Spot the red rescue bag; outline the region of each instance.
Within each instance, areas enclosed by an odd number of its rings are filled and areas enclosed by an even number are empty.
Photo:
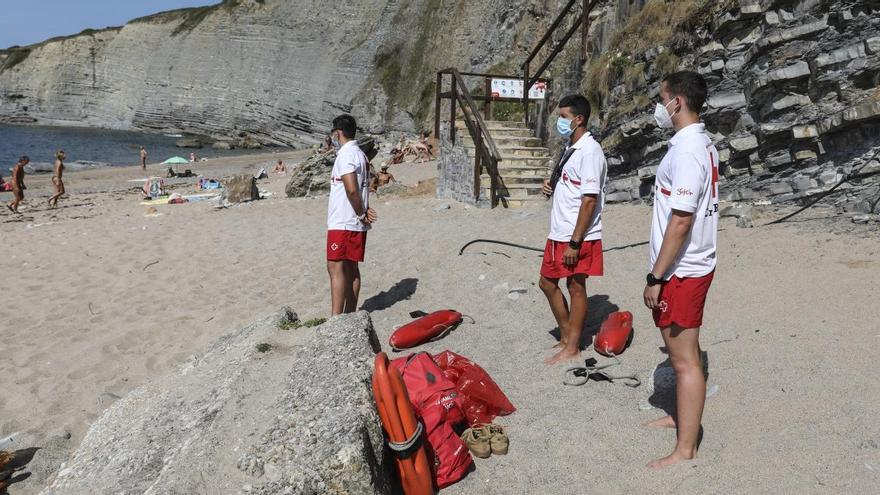
[[[597,353],[607,356],[619,355],[625,350],[626,346],[630,339],[632,334],[633,315],[628,311],[611,313],[602,324],[598,333],[595,338],[593,346]]]
[[[486,423],[491,423],[496,416],[503,416],[513,413],[516,409],[486,371],[468,359],[450,351],[444,351],[434,356],[434,360],[441,369],[445,377],[455,383],[460,396],[459,402],[462,407],[467,422],[471,425]]]
[[[395,359],[391,364],[400,370],[413,406],[425,429],[432,472],[437,489],[441,489],[458,481],[466,475],[473,464],[473,460],[467,447],[456,433],[454,427],[459,426],[464,427],[464,415],[459,403],[461,397],[454,383],[447,379],[428,353],[417,353],[406,357]]]

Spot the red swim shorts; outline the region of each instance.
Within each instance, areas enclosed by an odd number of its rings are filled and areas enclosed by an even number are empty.
[[[362,262],[364,261],[367,232],[340,230],[329,230],[327,236],[327,261],[347,261]]]
[[[659,298],[659,308],[653,310],[653,316],[655,324],[658,328],[667,328],[674,324],[686,329],[701,327],[705,302],[709,288],[713,280],[714,271],[702,277],[682,278],[674,276],[662,286]]]
[[[589,276],[603,276],[603,262],[602,243],[601,239],[582,242],[577,264],[572,266],[565,265],[563,261],[563,253],[568,246],[568,242],[555,241],[548,239],[545,247],[544,256],[540,272],[543,277],[553,279],[566,278],[576,274],[581,274]]]

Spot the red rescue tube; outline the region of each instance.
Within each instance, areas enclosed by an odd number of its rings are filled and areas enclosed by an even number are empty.
[[[423,344],[440,336],[446,333],[462,322],[462,314],[453,310],[440,310],[417,319],[397,329],[391,336],[389,340],[390,347],[395,350],[408,349]]]
[[[597,353],[607,356],[622,354],[632,334],[633,315],[628,311],[611,313],[602,324],[598,333],[595,338],[593,346]]]

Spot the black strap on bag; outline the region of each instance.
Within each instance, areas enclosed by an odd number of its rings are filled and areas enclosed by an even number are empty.
[[[572,146],[567,149],[554,169],[550,179],[550,185],[551,189],[555,191],[555,188],[562,174],[563,168],[575,150]]]

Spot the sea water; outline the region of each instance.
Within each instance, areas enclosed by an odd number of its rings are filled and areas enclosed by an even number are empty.
[[[65,164],[68,171],[111,166],[140,166],[140,146],[144,146],[148,153],[147,163],[158,163],[176,155],[189,160],[192,151],[200,158],[242,155],[255,152],[250,150],[216,150],[209,147],[198,149],[176,148],[175,143],[180,136],[169,136],[161,134],[89,128],[33,126],[0,125],[0,175],[8,177],[11,168],[23,154],[29,156],[31,163],[26,169],[26,173],[52,173],[56,150],[64,150],[67,157]]]

